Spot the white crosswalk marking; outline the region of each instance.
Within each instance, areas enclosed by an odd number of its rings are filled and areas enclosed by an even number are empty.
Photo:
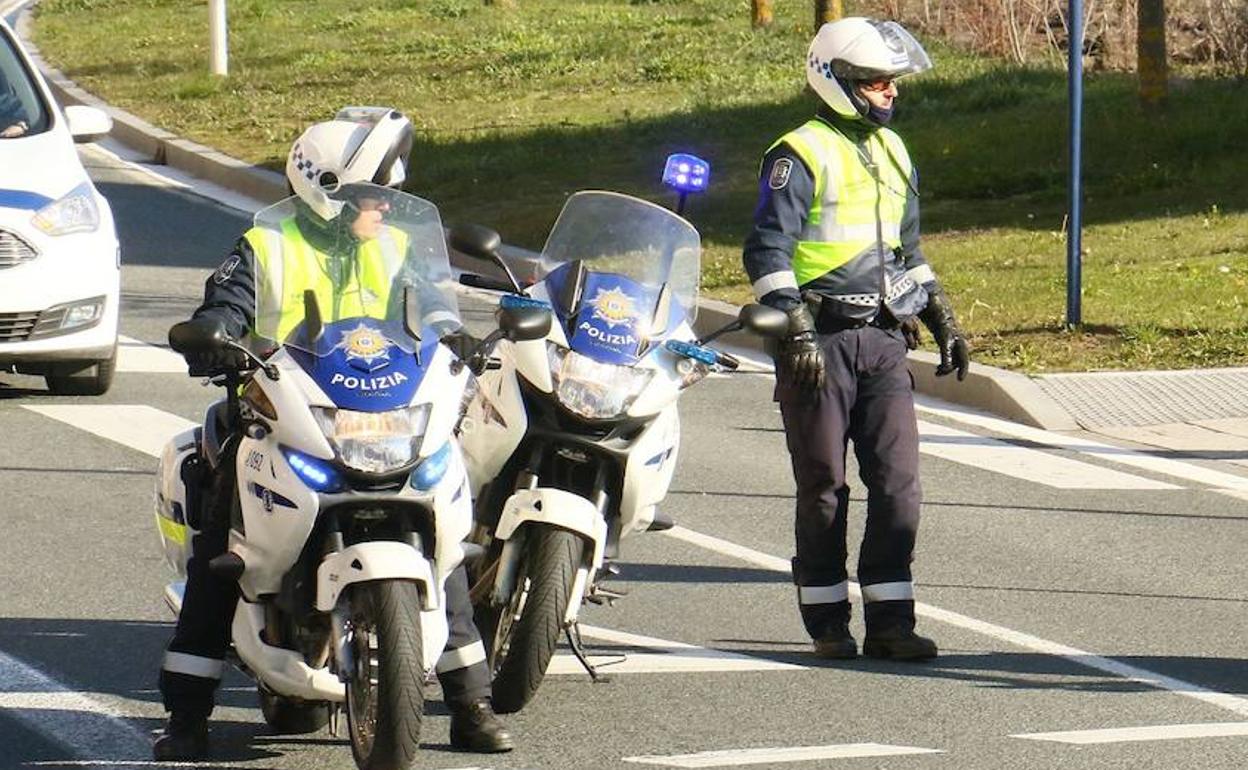
[[[1137,727],[1022,734],[1017,734],[1009,737],[1033,740],[1057,742],[1075,745],[1086,745],[1125,742],[1136,742],[1232,736],[1248,736],[1248,722],[1228,722],[1142,726]]]
[[[844,759],[938,753],[943,753],[936,749],[868,743],[818,746],[723,750],[669,756],[647,755],[622,758],[627,762],[685,768],[723,767],[791,762],[804,762],[831,759]]]
[[[938,404],[929,399],[916,399],[916,407],[919,413],[950,419],[968,426],[981,428],[1013,438],[1056,448],[1072,450],[1098,459],[1216,488],[1248,491],[1248,477],[1223,472],[1202,466],[1108,444],[1083,437],[1054,433],[1014,423],[969,409]]]
[[[130,337],[119,336],[117,371],[128,373],[174,373],[187,375],[187,365],[182,356],[170,350],[152,345]]]
[[[1130,489],[1153,490],[1179,488],[1174,485],[1082,462],[1048,452],[1021,446],[925,421],[919,421],[920,451],[926,454],[1059,489]]]
[[[627,652],[602,654],[594,654],[593,645],[587,645],[590,662],[610,673],[664,673],[785,670],[790,671],[805,670],[807,667],[629,633],[594,626],[580,625],[582,636],[629,648]],[[551,663],[547,673],[562,674],[584,674],[584,669],[571,653],[558,653]]]
[[[146,405],[74,405],[28,405],[24,408],[121,444],[156,458],[170,437],[195,425],[192,421]]]

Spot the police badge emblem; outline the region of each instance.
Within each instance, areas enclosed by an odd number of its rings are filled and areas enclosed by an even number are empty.
[[[792,169],[792,160],[788,158],[780,158],[773,164],[768,182],[769,186],[772,190],[779,190],[784,188],[788,184]]]

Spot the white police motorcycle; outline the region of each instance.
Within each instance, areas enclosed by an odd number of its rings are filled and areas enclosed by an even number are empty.
[[[469,371],[440,340],[432,324],[459,320],[441,221],[434,204],[387,188],[371,186],[368,194],[389,206],[378,237],[389,258],[328,273],[317,289],[303,292],[302,321],[291,330],[290,296],[283,298],[275,266],[257,265],[256,335],[276,347],[269,355],[245,354],[255,368],[247,378],[239,371],[219,372],[213,381],[226,387],[226,399],[210,406],[203,426],[173,437],[160,456],[156,493],[157,519],[168,563],[185,579],[191,539],[201,527],[196,478],[213,473],[224,458],[234,457],[237,493],[231,516],[228,551],[210,562],[211,571],[237,580],[242,590],[232,629],[233,648],[244,671],[257,681],[264,718],[282,732],[319,730],[345,703],[351,746],[360,769],[405,768],[418,747],[423,707],[422,686],[446,644],[445,580],[465,556],[461,543],[471,527],[471,504],[464,463],[454,433]],[[176,325],[169,336],[179,353],[241,346],[194,322]],[[544,336],[551,320],[530,312],[500,311],[500,330],[486,338]],[[292,224],[296,198],[257,213],[254,224],[275,239]],[[180,609],[185,580],[168,585],[164,598],[176,614]],[[400,313],[376,296],[390,286],[403,300]],[[224,452],[226,442],[238,441],[236,451]]]
[[[618,542],[630,534],[672,526],[658,510],[673,476],[680,435],[677,401],[682,392],[714,370],[737,368],[734,357],[704,346],[712,338],[743,327],[768,337],[785,333],[786,315],[756,304],[744,308],[738,321],[700,341],[693,331],[700,266],[700,236],[687,220],[659,205],[615,192],[583,191],[570,196],[550,233],[531,283],[524,288],[498,254],[499,235],[474,225],[452,230],[451,245],[463,253],[494,262],[508,274],[507,282],[485,276],[460,276],[465,284],[511,292],[500,297],[500,308],[551,307],[558,321],[544,339],[500,343],[491,367],[481,374],[461,425],[460,437],[477,506],[471,541],[483,547],[483,559],[468,563],[475,613],[493,672],[494,710],[514,713],[536,694],[563,631],[574,654],[595,679],[598,675],[584,654],[576,624],[582,602],[603,603],[620,596],[600,585],[615,570],[607,561],[618,554]],[[704,188],[707,166],[690,155],[669,160],[667,178],[676,179],[684,163],[686,192]]]

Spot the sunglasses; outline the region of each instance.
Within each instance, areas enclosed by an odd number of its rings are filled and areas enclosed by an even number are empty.
[[[881,92],[886,91],[893,86],[895,80],[891,79],[877,79],[873,80],[859,81],[859,86],[862,90],[876,92]]]

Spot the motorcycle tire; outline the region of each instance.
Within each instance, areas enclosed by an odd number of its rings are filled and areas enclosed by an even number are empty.
[[[285,697],[272,692],[261,685],[258,689],[259,702],[262,714],[266,722],[276,735],[289,735],[314,733],[325,727],[329,720],[329,708],[324,702],[312,702]]]
[[[538,690],[557,646],[576,573],[581,565],[585,543],[579,536],[566,530],[547,527],[535,527],[528,530],[510,601],[503,605],[479,607],[477,614],[493,675],[492,692],[493,709],[498,713],[515,713],[531,700]]]
[[[346,681],[346,705],[349,736],[354,757],[359,770],[405,770],[413,764],[418,748],[424,706],[420,598],[416,584],[408,581],[388,580],[356,584],[350,587],[349,614],[352,635],[351,646],[355,664]]]

